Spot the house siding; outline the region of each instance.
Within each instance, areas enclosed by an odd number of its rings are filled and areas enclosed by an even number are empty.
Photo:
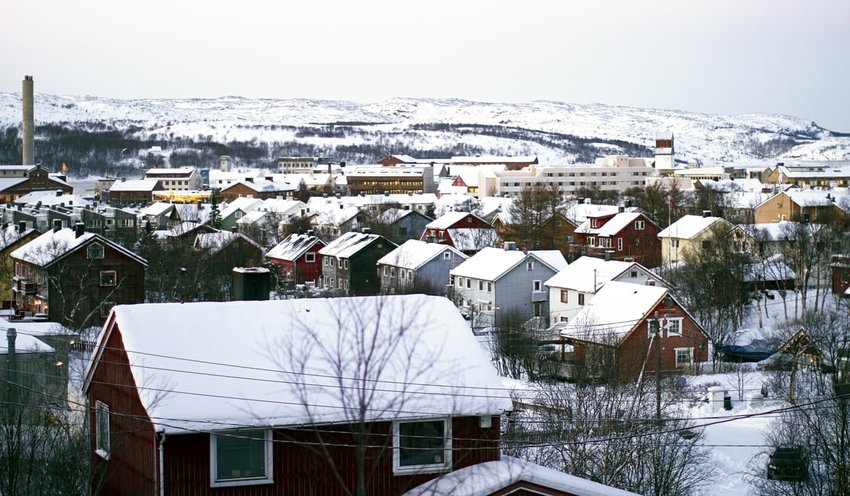
[[[158,459],[156,434],[138,395],[137,386],[129,368],[129,362],[118,327],[116,325],[104,345],[103,352],[93,373],[87,396],[89,408],[89,426],[96,426],[95,407],[97,400],[105,403],[110,409],[110,432],[111,448],[110,459],[106,460],[96,453],[96,435],[94,427],[90,429],[90,455],[92,462],[92,494],[142,496],[158,494],[157,473]]]
[[[167,496],[198,496],[211,494],[225,496],[265,496],[289,494],[310,495],[342,495],[356,488],[357,474],[355,449],[349,446],[355,443],[355,438],[345,425],[318,427],[319,432],[308,428],[303,430],[275,429],[273,435],[273,484],[230,487],[210,488],[210,435],[206,433],[173,435],[166,438],[164,459],[165,469],[164,481]],[[392,448],[392,422],[371,423],[372,434],[366,438],[367,484],[367,495],[393,495],[401,493],[434,478],[439,474],[393,475]],[[492,417],[491,428],[479,428],[479,417],[458,417],[452,419],[452,471],[475,464],[499,459],[499,417]],[[317,449],[318,435],[325,444],[326,454]],[[339,474],[341,481],[335,477],[334,472]]]
[[[525,318],[530,318],[534,316],[534,310],[532,301],[535,296],[533,289],[533,281],[537,280],[541,281],[541,291],[535,295],[540,302],[540,316],[548,318],[548,299],[546,295],[547,290],[543,283],[557,273],[538,260],[527,256],[522,262],[500,278],[494,285],[495,297],[495,304],[504,312],[516,310]],[[532,271],[527,271],[527,262],[534,262],[534,267]]]

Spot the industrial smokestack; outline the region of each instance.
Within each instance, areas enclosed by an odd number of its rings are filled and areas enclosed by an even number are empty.
[[[34,165],[34,82],[32,76],[26,76],[22,82],[23,102],[23,150],[22,165]]]

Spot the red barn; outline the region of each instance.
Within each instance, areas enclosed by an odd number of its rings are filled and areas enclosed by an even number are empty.
[[[266,253],[266,257],[270,262],[280,268],[285,280],[297,284],[304,284],[308,282],[316,282],[320,280],[322,273],[322,257],[319,251],[326,246],[326,243],[316,236],[311,231],[306,234],[297,233],[290,235]]]

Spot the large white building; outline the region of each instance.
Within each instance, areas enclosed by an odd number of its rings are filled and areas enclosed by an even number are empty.
[[[174,191],[197,191],[202,189],[202,180],[199,171],[194,167],[179,167],[177,168],[153,168],[146,171],[144,179],[152,179],[159,180],[164,189]]]
[[[646,178],[655,175],[655,170],[652,166],[652,159],[644,158],[632,158],[625,156],[602,157],[592,164],[546,165],[532,165],[517,171],[505,170],[494,173],[493,186],[484,188],[484,194],[495,191],[498,196],[517,196],[523,188],[535,183],[554,184],[563,195],[576,195],[580,189],[597,187],[603,191],[611,191],[622,192],[631,187],[644,187]]]

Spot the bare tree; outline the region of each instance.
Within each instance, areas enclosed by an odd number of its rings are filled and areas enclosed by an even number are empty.
[[[532,183],[522,188],[508,209],[511,218],[509,238],[518,242],[521,247],[531,250],[542,249],[551,249],[553,224],[547,224],[555,215],[562,212],[563,208],[561,195],[555,183]]]

